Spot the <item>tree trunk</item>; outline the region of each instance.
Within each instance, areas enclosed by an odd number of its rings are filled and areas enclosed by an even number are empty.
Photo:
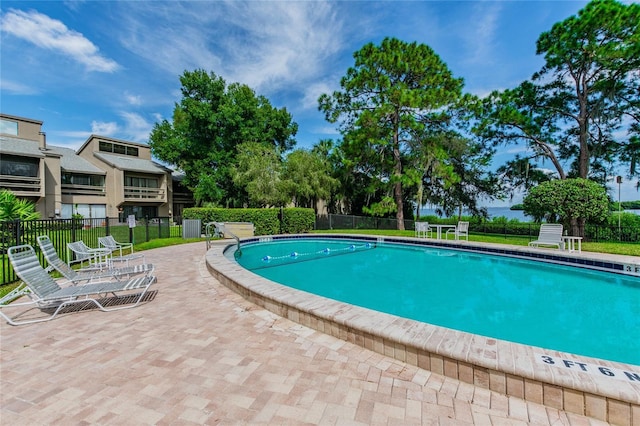
[[[578,164],[579,177],[586,179],[588,179],[589,167],[589,152],[588,141],[589,135],[588,130],[589,124],[588,109],[588,87],[584,76],[581,77],[577,86],[577,97],[579,105],[578,126],[579,124],[579,142],[580,146]]]
[[[418,187],[416,199],[417,203],[415,219],[415,221],[420,221],[420,212],[422,204],[423,192],[423,187],[422,180],[421,178],[419,184],[418,182]]]
[[[399,118],[397,112],[394,121],[393,146],[394,168],[394,176],[396,181],[394,185],[394,197],[397,208],[397,212],[396,216],[397,220],[397,230],[404,230],[403,195],[401,177],[402,179],[402,166],[400,149],[398,128]]]
[[[580,237],[584,238],[585,225],[586,221],[584,218],[572,218],[571,217],[570,222],[571,231],[569,235]]]

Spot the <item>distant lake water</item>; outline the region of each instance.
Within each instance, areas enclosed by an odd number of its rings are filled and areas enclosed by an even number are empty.
[[[525,215],[522,210],[512,210],[508,207],[488,207],[487,210],[489,215],[491,219],[499,217],[505,217],[510,220],[511,219],[516,219],[522,222],[531,222],[534,220],[529,216]],[[433,209],[421,209],[421,216],[436,215],[435,210]],[[640,215],[640,210],[624,210],[625,212],[630,213],[634,213]],[[463,215],[467,214],[466,211]]]

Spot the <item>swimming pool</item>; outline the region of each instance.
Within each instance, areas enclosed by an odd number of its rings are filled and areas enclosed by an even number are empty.
[[[504,340],[581,355],[632,364],[640,365],[640,278],[549,263],[442,248],[382,242],[326,239],[296,239],[245,245],[237,260],[240,265],[265,278],[294,288],[343,302],[431,324]]]
[[[342,302],[276,283],[239,265],[234,256],[241,244],[227,241],[218,241],[208,248],[205,258],[206,267],[216,280],[248,301],[301,325],[428,371],[517,398],[620,425],[635,425],[640,418],[640,368],[636,365],[583,356],[484,336],[418,321]],[[253,237],[241,240],[243,254],[250,245],[297,239],[326,239],[376,245],[397,243],[426,249],[453,248],[469,254],[489,254],[570,265],[627,275],[640,280],[640,259],[636,257],[590,253],[574,253],[550,249],[533,249],[528,247],[497,244],[364,235],[305,234],[298,235]],[[265,267],[277,263],[274,254]],[[318,253],[309,257],[298,254],[300,260],[322,255]],[[281,256],[290,257],[291,253],[284,249]]]

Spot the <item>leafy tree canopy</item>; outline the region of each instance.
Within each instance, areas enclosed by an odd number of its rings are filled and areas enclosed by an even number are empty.
[[[406,154],[408,146],[414,135],[422,133],[425,128],[444,125],[449,117],[443,112],[446,106],[455,102],[461,97],[462,79],[454,78],[447,66],[431,48],[423,44],[404,42],[394,38],[385,38],[379,46],[369,43],[354,54],[355,63],[341,80],[341,91],[336,91],[332,95],[324,94],[319,98],[319,107],[325,114],[326,119],[333,123],[340,121],[340,129],[344,137],[340,148],[356,173],[364,175],[370,193],[381,191],[373,210],[377,213],[394,210],[389,205],[389,198],[394,200],[399,229],[404,229],[404,188],[416,184],[418,174],[406,172]]]
[[[570,177],[592,178],[604,182],[607,174],[618,160],[630,164],[630,173],[637,173],[638,149],[638,120],[640,53],[640,4],[626,4],[613,0],[593,0],[576,15],[556,24],[549,31],[541,34],[537,42],[537,53],[544,56],[545,64],[531,79],[512,89],[494,93],[485,100],[482,118],[475,130],[478,135],[497,144],[523,142],[529,147],[531,160],[549,159],[561,180]],[[512,165],[522,168],[521,160]],[[525,182],[513,172],[509,174]],[[628,137],[618,135],[626,133]]]
[[[333,172],[326,147],[322,142],[316,145],[311,151],[300,149],[295,150],[288,155],[284,163],[283,178],[285,185],[286,191],[294,201],[295,207],[307,207],[317,210],[317,202],[320,200],[330,200],[332,196],[339,187],[339,181],[332,176]]]
[[[605,189],[597,183],[590,180],[579,178],[572,178],[564,180],[558,179],[542,183],[536,187],[531,189],[523,201],[524,212],[538,221],[545,219],[549,222],[561,221],[567,228],[572,230],[572,235],[583,236],[584,230],[581,225],[585,222],[594,223],[603,223],[609,214],[609,200]]]
[[[211,202],[222,205],[239,207],[248,202],[247,193],[235,185],[230,172],[237,163],[237,147],[246,142],[257,143],[281,152],[291,149],[295,144],[294,136],[297,132],[297,125],[287,110],[274,108],[264,96],[258,95],[248,86],[237,83],[227,85],[225,81],[212,72],[208,74],[203,70],[187,71],[180,77],[182,98],[174,107],[173,122],[164,120],[154,125],[149,144],[155,157],[181,170],[185,175],[184,184],[193,191],[198,203]]]
[[[255,142],[247,142],[238,146],[237,165],[232,167],[231,174],[235,185],[245,190],[248,195],[248,207],[264,207],[271,206],[282,207],[291,199],[287,197],[284,183],[281,178],[282,172],[282,160],[272,148]]]

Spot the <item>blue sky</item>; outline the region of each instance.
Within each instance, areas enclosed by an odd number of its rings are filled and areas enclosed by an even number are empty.
[[[2,1],[0,8],[0,108],[3,113],[42,120],[48,143],[77,149],[91,133],[146,143],[153,124],[164,118],[171,119],[174,104],[180,100],[179,76],[186,70],[201,68],[221,76],[229,83],[236,82],[247,84],[277,107],[286,107],[300,127],[297,137],[299,147],[309,147],[323,138],[338,138],[335,125],[326,122],[317,108],[317,97],[339,88],[339,80],[353,63],[353,53],[369,42],[377,43],[387,36],[428,44],[439,54],[456,76],[464,78],[466,91],[481,96],[496,90],[514,87],[540,69],[543,59],[535,54],[535,42],[540,34],[580,10],[587,3],[583,1],[350,1],[325,2],[305,1],[196,1],[180,2],[148,1]],[[640,199],[640,195],[625,178],[622,201]],[[514,154],[518,147],[503,148],[495,160],[499,164]]]

